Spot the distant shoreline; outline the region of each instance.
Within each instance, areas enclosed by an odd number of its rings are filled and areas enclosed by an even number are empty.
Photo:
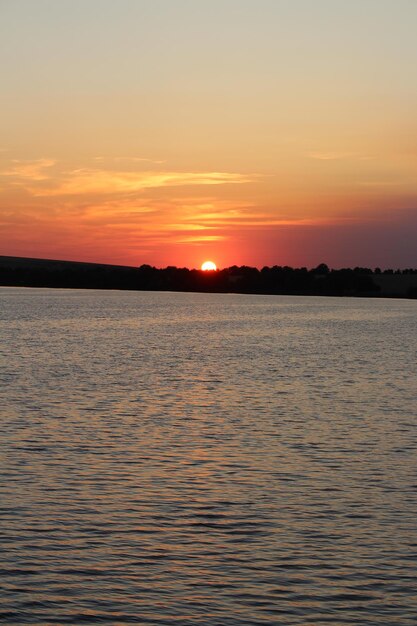
[[[234,266],[220,270],[205,272],[195,269],[168,267],[160,269],[147,265],[137,267],[18,257],[0,256],[0,286],[46,288],[101,289],[113,290],[213,293],[225,293],[269,295],[332,296],[417,298],[417,269],[393,270],[373,270],[361,267],[332,270],[324,263],[312,269],[276,266],[259,269],[246,266]]]

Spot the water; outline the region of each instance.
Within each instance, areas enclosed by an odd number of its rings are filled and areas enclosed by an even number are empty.
[[[416,392],[417,302],[392,300],[14,289],[0,289],[1,319],[1,467],[0,490],[1,566],[0,622],[7,624],[139,624],[195,626],[309,625],[416,625],[417,621],[416,578],[417,562]]]

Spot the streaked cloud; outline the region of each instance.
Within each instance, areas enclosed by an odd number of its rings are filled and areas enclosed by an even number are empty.
[[[68,170],[63,165],[52,159],[22,160],[12,160],[7,162],[5,166],[0,172],[0,176],[10,179],[10,185],[19,186],[35,197],[84,196],[122,195],[142,192],[146,190],[169,187],[208,186],[212,185],[239,184],[251,182],[257,178],[253,175],[248,175],[235,172],[215,171],[166,171],[162,169],[154,170],[144,169],[139,166],[146,163],[160,164],[164,162],[140,157],[117,157],[113,159],[105,159],[105,157],[95,157],[93,161],[102,163],[103,167],[87,167]],[[116,169],[112,166],[117,162],[124,162],[130,168],[122,169]]]
[[[372,157],[366,155],[362,155],[354,152],[342,152],[334,151],[324,152],[319,151],[315,152],[310,152],[306,155],[312,159],[324,161],[330,161],[350,159],[363,160],[370,160]]]
[[[0,172],[1,177],[2,176],[12,177],[18,180],[21,179],[29,181],[43,181],[48,180],[50,176],[47,170],[56,164],[56,161],[51,159],[21,160],[14,159],[6,169]]]
[[[97,169],[82,169],[72,171],[65,175],[63,180],[54,182],[46,186],[34,186],[27,188],[35,196],[60,196],[83,195],[120,194],[139,192],[149,189],[166,187],[214,185],[246,183],[251,181],[250,177],[238,173],[218,172],[175,172],[153,171],[143,172],[113,171]]]
[[[176,243],[181,244],[203,243],[216,242],[227,240],[229,237],[225,235],[202,235],[200,236],[190,236],[182,237],[176,240]]]
[[[162,164],[166,163],[166,160],[160,159],[156,159],[144,157],[124,156],[104,157],[106,156],[95,156],[93,161],[103,162],[107,162],[111,161],[112,162],[143,163]]]

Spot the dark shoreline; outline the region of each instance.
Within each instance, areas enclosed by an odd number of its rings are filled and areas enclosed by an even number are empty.
[[[133,267],[77,262],[0,256],[0,286],[21,287],[128,290],[133,291],[156,291],[218,293],[231,293],[267,295],[334,296],[417,298],[417,269],[386,270],[363,268],[330,269],[324,263],[312,269],[275,266],[260,269],[246,266],[235,266],[211,272],[185,268],[169,267],[160,269],[147,265]]]

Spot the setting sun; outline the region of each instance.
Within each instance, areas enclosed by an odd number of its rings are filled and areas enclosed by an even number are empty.
[[[217,267],[215,263],[211,261],[205,261],[201,266],[201,270],[206,271],[213,271],[217,269]]]

